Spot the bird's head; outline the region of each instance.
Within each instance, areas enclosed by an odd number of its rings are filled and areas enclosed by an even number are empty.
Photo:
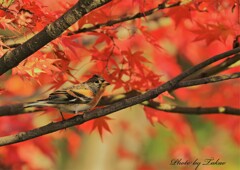
[[[88,84],[90,82],[91,83],[95,86],[99,88],[100,90],[100,88],[104,88],[109,85],[111,84],[105,80],[105,79],[98,75],[94,75],[89,79],[87,80]]]

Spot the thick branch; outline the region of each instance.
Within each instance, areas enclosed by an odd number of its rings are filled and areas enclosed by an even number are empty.
[[[42,127],[25,132],[21,132],[17,134],[3,137],[0,138],[0,146],[21,142],[27,140],[44,135],[50,133],[54,132],[58,130],[73,126],[82,124],[87,121],[100,117],[104,116],[117,111],[143,102],[154,98],[166,91],[168,91],[174,89],[177,84],[178,83],[183,79],[188,76],[208,65],[219,60],[236,53],[240,52],[240,48],[236,48],[236,49],[231,50],[221,54],[215,56],[189,69],[185,71],[181,74],[173,79],[154,89],[152,89],[143,94],[126,99],[122,100],[104,108],[94,110],[86,113],[82,115],[78,115],[74,117],[67,120],[61,122],[51,123]]]
[[[60,35],[70,26],[86,14],[90,12],[90,11],[107,3],[111,1],[112,0],[83,0],[79,1],[69,10],[58,19],[54,22],[47,26],[40,32],[24,43],[13,50],[4,54],[4,56],[0,58],[0,75],[1,75],[10,69],[17,66],[18,64],[32,54],[51,41],[55,39]]]

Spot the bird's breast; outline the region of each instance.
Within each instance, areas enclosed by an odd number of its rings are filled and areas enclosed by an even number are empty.
[[[92,108],[91,107],[91,106],[87,104],[68,104],[70,105],[65,106],[67,105],[60,105],[58,106],[60,111],[70,113],[77,113],[86,111]]]

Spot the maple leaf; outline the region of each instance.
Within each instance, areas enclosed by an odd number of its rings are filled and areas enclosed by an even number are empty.
[[[74,36],[74,40],[71,36],[71,38],[66,36],[67,37],[63,37],[61,42],[64,48],[64,54],[66,54],[72,62],[73,61],[79,61],[79,56],[77,50],[80,46],[80,42],[79,44],[76,39],[77,39],[78,36],[76,36],[78,35]]]
[[[142,63],[145,62],[150,62],[143,56],[143,52],[141,51],[132,52],[129,48],[127,51],[122,51],[122,55],[128,60],[128,63],[131,69],[135,69],[139,70],[143,75],[143,72],[142,67],[143,67]]]
[[[145,106],[144,109],[147,119],[149,120],[152,125],[154,125],[154,123],[159,123],[165,127],[169,128],[175,132],[181,139],[187,139],[185,138],[193,139],[193,135],[190,127],[186,121],[185,120],[183,116],[179,115],[169,114],[165,112],[153,109]],[[167,104],[165,107],[169,107]]]
[[[8,29],[14,31],[16,30],[11,24],[13,20],[14,19],[10,19],[5,16],[4,17],[0,17],[0,29]]]
[[[196,25],[197,23],[198,28],[197,28],[191,31],[196,34],[197,34],[197,36],[194,40],[194,41],[198,41],[205,40],[207,45],[211,44],[213,41],[220,40],[218,41],[226,42],[226,40],[230,35],[234,35],[234,30],[230,26],[223,24],[219,22],[220,23],[215,23],[213,24],[209,23],[205,24],[201,24],[197,22]]]
[[[237,7],[237,2],[239,7],[239,3],[235,0],[210,0],[212,1],[206,0],[197,0],[194,2],[198,9],[200,7],[202,9],[209,11],[221,11],[223,9],[229,9],[234,8],[235,4]]]
[[[132,0],[133,5],[135,5],[135,4],[139,6],[139,8],[140,12],[144,13],[145,11],[156,6],[159,2],[158,2],[154,0]]]
[[[192,7],[189,5],[184,5],[180,6],[178,8],[174,8],[170,9],[167,13],[169,17],[170,17],[175,21],[176,27],[180,25],[179,24],[183,23],[184,20],[188,19],[192,20],[192,16],[191,11]]]
[[[20,16],[18,16],[16,21],[18,25],[27,27],[27,26],[31,27],[29,26],[31,25],[33,21],[32,17],[33,19],[33,14],[25,10],[21,10],[18,15]]]
[[[110,132],[111,134],[111,131],[107,122],[107,121],[112,120],[112,119],[106,116],[102,117],[92,120],[94,121],[92,127],[91,132],[96,129],[99,133],[102,140],[103,140],[103,132],[106,131]]]
[[[85,24],[90,24],[94,25],[99,23],[103,23],[106,22],[107,18],[108,20],[110,16],[108,15],[106,11],[100,10],[95,10],[89,13],[89,14],[82,17],[77,23],[78,23],[78,27],[80,28],[84,27]]]
[[[178,63],[177,62],[176,58],[173,58],[175,57],[171,55],[166,53],[162,53],[161,56],[159,53],[155,53],[153,59],[156,66],[159,70],[160,71],[166,76],[170,77],[171,78],[175,76],[176,76],[181,73],[181,69]]]
[[[148,42],[152,45],[158,49],[162,49],[161,45],[160,47],[158,40],[157,42],[157,38],[152,35],[150,31],[149,33],[146,29],[146,27],[141,26],[139,29],[143,34],[147,42]]]

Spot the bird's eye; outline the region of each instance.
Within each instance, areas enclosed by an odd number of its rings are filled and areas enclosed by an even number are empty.
[[[95,83],[99,83],[98,79],[96,82],[95,80]]]

